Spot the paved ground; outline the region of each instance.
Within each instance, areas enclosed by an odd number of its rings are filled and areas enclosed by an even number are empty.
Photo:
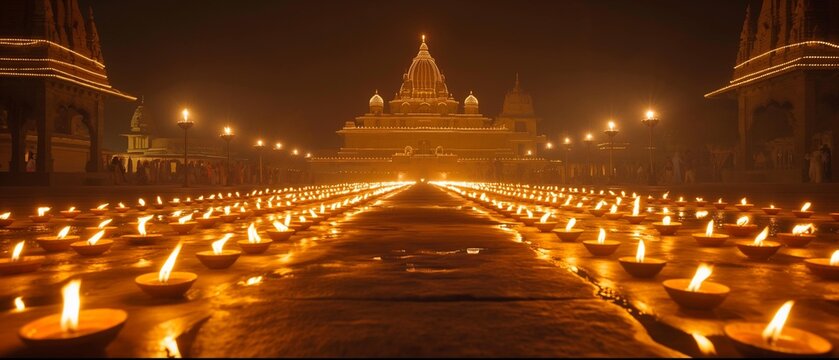
[[[294,237],[288,244],[275,244],[265,256],[243,256],[230,270],[208,271],[190,254],[209,248],[208,243],[227,231],[244,232],[245,222],[182,237],[187,242],[175,270],[199,273],[199,279],[186,300],[174,302],[149,299],[134,286],[132,279],[143,272],[155,272],[179,237],[175,236],[154,246],[131,247],[119,243],[106,258],[83,260],[72,254],[50,255],[49,263],[37,273],[3,278],[0,301],[4,313],[0,314],[0,355],[31,355],[16,338],[16,330],[28,321],[60,310],[60,286],[70,277],[82,277],[83,308],[108,306],[128,310],[129,322],[107,352],[112,356],[164,356],[164,338],[175,337],[184,356],[680,356],[651,340],[642,326],[623,308],[597,296],[597,288],[521,241],[521,236],[484,212],[459,208],[469,202],[429,185],[420,184],[393,194],[348,216],[337,217]],[[1,248],[8,249],[11,238],[32,237],[34,228],[6,233]],[[15,296],[22,296],[30,307],[21,314],[10,309]],[[247,287],[244,280],[263,275],[263,282]]]

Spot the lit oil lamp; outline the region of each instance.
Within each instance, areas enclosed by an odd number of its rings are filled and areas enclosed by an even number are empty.
[[[29,216],[30,220],[34,223],[44,223],[48,222],[51,218],[52,216],[48,213],[51,209],[48,207],[38,207],[36,211],[37,211],[37,215],[31,215]]]
[[[242,206],[240,207],[239,208],[239,214],[238,218],[244,220],[248,219],[249,218],[253,215],[253,211],[247,209],[243,206]]]
[[[813,211],[809,210],[811,207],[811,202],[807,202],[802,206],[803,207],[799,210],[792,211],[795,217],[800,218],[809,218],[813,215]]]
[[[107,207],[109,206],[109,203],[105,203],[100,205],[95,208],[90,209],[91,213],[97,216],[101,216],[107,213],[108,211]]]
[[[81,303],[79,292],[81,280],[72,280],[62,288],[63,302],[63,309],[61,314],[49,315],[28,323],[19,329],[18,335],[27,346],[37,349],[66,356],[67,352],[72,352],[87,349],[99,350],[103,349],[114,340],[122,328],[127,318],[127,313],[123,310],[107,308],[100,308],[79,311]]]
[[[679,207],[683,207],[687,205],[687,200],[686,202],[682,196],[680,196],[678,200],[674,203]]]
[[[153,206],[157,209],[162,209],[166,206],[165,205],[159,195],[157,197],[156,195],[156,200]]]
[[[820,336],[802,329],[784,326],[794,302],[790,300],[784,303],[774,316],[771,322],[764,327],[763,323],[740,322],[728,324],[724,327],[724,333],[734,344],[736,349],[742,354],[748,357],[821,357],[826,356],[832,352],[832,344]]]
[[[174,198],[168,202],[170,207],[177,207],[181,205],[181,202],[179,198],[177,197]]]
[[[0,259],[0,274],[5,275],[16,274],[30,272],[37,270],[44,261],[44,256],[24,256],[23,253],[24,241],[19,241],[14,247],[10,258],[6,259]]]
[[[606,209],[603,209],[603,205],[605,205],[605,202],[601,200],[595,206],[595,208],[589,210],[590,214],[596,217],[600,217],[604,215],[606,213]]]
[[[137,226],[138,234],[131,234],[123,235],[122,238],[127,240],[131,243],[137,245],[151,244],[156,242],[158,240],[162,239],[162,234],[156,233],[147,233],[146,227],[146,223],[154,217],[154,215],[150,215],[143,217],[139,217],[137,222]]]
[[[12,224],[14,221],[11,217],[11,212],[5,212],[7,213],[0,214],[0,229],[4,228]]]
[[[735,205],[736,208],[741,211],[746,212],[750,211],[753,207],[754,205],[747,202],[747,201],[746,197],[742,198],[739,204]]]
[[[615,252],[618,247],[620,246],[620,242],[612,240],[606,240],[606,233],[604,229],[600,228],[598,239],[595,241],[588,240],[583,242],[583,244],[590,253],[595,256],[608,256]]]
[[[604,214],[605,217],[610,220],[617,220],[623,217],[623,213],[619,212],[618,213],[618,208],[617,204],[613,204],[610,208],[609,212]]]
[[[626,272],[635,277],[642,278],[650,278],[656,276],[663,268],[666,264],[666,261],[658,259],[650,258],[645,257],[645,246],[643,240],[639,240],[639,241],[635,257],[619,257],[619,262]]]
[[[169,223],[169,224],[173,229],[176,232],[180,235],[186,235],[196,227],[198,223],[196,221],[192,221],[193,214],[191,213],[187,215],[179,218],[178,217],[178,221]]]
[[[768,236],[769,227],[765,227],[755,238],[753,242],[747,241],[740,241],[736,243],[738,249],[749,258],[753,260],[766,260],[775,254],[783,244],[773,241],[769,241],[765,240]]]
[[[121,202],[119,202],[117,207],[114,208],[115,212],[120,213],[124,213],[128,211],[130,209]]]
[[[66,226],[55,236],[46,236],[35,238],[41,248],[48,252],[62,252],[70,249],[71,243],[76,242],[79,238],[79,236],[72,235],[68,235],[71,228],[70,226]]]
[[[582,234],[583,230],[579,229],[574,229],[576,222],[576,218],[571,218],[564,229],[560,229],[552,231],[563,241],[573,242]]]
[[[272,224],[276,230],[268,230],[267,233],[271,240],[275,242],[279,242],[288,240],[296,231],[289,229],[288,224],[289,219],[287,216],[286,221],[288,221],[284,224],[278,221],[274,221]]]
[[[714,203],[715,208],[719,210],[724,210],[727,206],[728,205],[725,201],[724,203],[720,197],[716,203]]]
[[[292,228],[298,232],[304,231],[309,228],[312,224],[312,222],[307,220],[304,216],[299,216],[297,222],[293,222],[291,225]]]
[[[224,210],[224,214],[220,216],[221,220],[225,223],[232,223],[237,219],[239,218],[239,214],[231,213],[230,208],[230,206],[226,206],[222,209]]]
[[[710,310],[720,305],[725,299],[731,290],[727,286],[717,283],[704,281],[712,275],[713,269],[711,266],[701,263],[692,279],[675,279],[665,280],[662,284],[670,297],[679,305],[684,308],[702,310]]]
[[[75,207],[71,207],[66,210],[64,210],[60,211],[61,216],[66,219],[73,219],[77,217],[81,212],[75,209]]]
[[[202,264],[211,269],[225,269],[231,266],[241,255],[241,251],[235,250],[223,250],[224,244],[234,235],[231,233],[227,233],[220,240],[214,241],[211,245],[213,251],[202,251],[195,254]]]
[[[541,232],[549,232],[553,230],[556,226],[558,222],[552,221],[548,221],[552,215],[552,211],[546,211],[544,215],[540,218],[538,222],[534,224],[537,229]]]
[[[310,218],[314,226],[320,223],[325,218],[320,217],[311,209],[308,210],[308,211],[310,215]]]
[[[113,240],[100,239],[105,235],[105,230],[100,230],[86,241],[82,241],[71,243],[70,247],[80,255],[85,256],[98,256],[108,251],[113,244]]]
[[[665,236],[674,235],[681,226],[682,224],[678,222],[671,221],[670,216],[665,216],[661,222],[654,222],[653,225],[661,236]]]
[[[646,218],[646,214],[640,212],[640,197],[636,197],[634,202],[632,214],[623,216],[623,218],[627,219],[631,224],[639,224]]]
[[[146,273],[135,278],[135,282],[142,291],[153,297],[174,298],[182,297],[191,287],[197,278],[196,274],[189,272],[172,272],[176,259],[182,247],[182,242],[179,242],[158,273]]]
[[[695,206],[698,207],[703,207],[708,203],[701,197],[696,197],[695,200]]]
[[[712,356],[717,355],[716,349],[713,343],[706,337],[698,333],[695,332],[691,334],[697,344],[697,346],[701,353],[706,356]]]
[[[776,215],[783,209],[775,207],[774,204],[770,204],[770,206],[768,207],[762,208],[762,211],[767,215]]]
[[[692,236],[700,246],[717,247],[722,246],[730,236],[723,234],[716,234],[713,232],[714,226],[714,221],[710,220],[707,225],[705,233],[693,233]]]
[[[87,227],[83,228],[82,235],[85,237],[91,237],[96,233],[100,231],[105,231],[104,237],[110,236],[118,228],[114,226],[108,226],[112,221],[112,219],[106,219],[102,221],[96,226],[92,227]]]
[[[211,228],[215,226],[221,219],[217,216],[212,216],[214,210],[211,206],[202,216],[196,219],[197,222],[200,228]]]
[[[244,252],[248,254],[260,254],[265,252],[269,247],[273,240],[262,240],[258,234],[254,225],[255,224],[251,222],[247,230],[248,234],[248,240],[241,240],[236,242]]]
[[[812,223],[809,224],[795,225],[790,233],[778,233],[777,236],[782,244],[792,247],[802,248],[807,246],[810,242],[816,238],[814,234],[815,228]]]
[[[830,258],[815,258],[805,259],[805,265],[816,275],[829,280],[839,280],[839,250],[835,250],[832,254]]]
[[[144,199],[140,198],[139,197],[137,205],[135,205],[135,209],[139,211],[144,211],[147,209],[147,205]]]
[[[749,219],[747,216],[743,216],[738,218],[735,224],[725,224],[723,225],[726,232],[730,235],[736,237],[748,237],[753,235],[757,230],[757,225],[749,223]]]

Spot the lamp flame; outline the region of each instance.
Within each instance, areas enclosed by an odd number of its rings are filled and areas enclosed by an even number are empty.
[[[598,244],[605,244],[606,234],[605,230],[602,228],[600,228],[599,231],[598,239],[597,240]]]
[[[20,241],[20,242],[16,244],[14,248],[12,253],[11,260],[12,262],[17,261],[21,258],[21,254],[24,246],[24,241]]]
[[[739,226],[744,226],[748,224],[749,223],[749,219],[747,216],[743,216],[739,218],[738,218],[736,222],[736,225]]]
[[[576,224],[576,219],[574,218],[570,218],[565,228],[566,231],[571,231],[575,224]]]
[[[610,208],[610,213],[614,214],[617,213],[617,207],[614,203]]]
[[[793,235],[811,234],[815,231],[815,226],[811,223],[809,224],[795,225],[791,232],[792,232]]]
[[[713,235],[714,221],[712,220],[710,220],[707,225],[706,229],[705,236],[710,237],[714,236]]]
[[[551,216],[551,212],[550,211],[546,211],[544,215],[540,218],[540,223],[546,223],[550,216]]]
[[[666,226],[669,225],[671,225],[671,217],[669,216],[664,216],[664,218],[662,220],[662,224]]]
[[[705,355],[716,355],[716,350],[712,342],[706,337],[700,334],[696,333],[692,333],[693,338],[696,342],[701,353]]]
[[[26,306],[21,296],[19,296],[14,299],[15,310],[18,312],[21,312],[25,310],[26,308]]]
[[[158,194],[158,196],[156,196],[156,203],[162,205],[163,203],[161,198]]]
[[[634,203],[633,207],[633,211],[632,215],[634,216],[638,216],[639,215],[640,207],[640,197],[636,197]]]
[[[119,208],[125,208],[125,205],[121,202],[119,202],[118,205]]]
[[[809,202],[807,202],[802,206],[800,211],[802,212],[809,211],[807,210],[811,207],[811,203]]]
[[[63,302],[63,308],[60,323],[61,331],[72,333],[78,330],[80,303],[80,296],[79,292],[80,288],[81,280],[76,279],[71,281],[62,288]]]
[[[255,228],[254,223],[250,223],[250,224],[247,230],[248,234],[248,242],[252,244],[260,243],[261,239],[257,232]]]
[[[602,200],[598,202],[595,207],[595,210],[597,210],[601,209],[604,204],[606,204],[605,201]]]
[[[791,309],[794,304],[794,300],[789,300],[782,305],[776,313],[771,321],[762,333],[762,337],[766,343],[772,345],[780,338],[782,331]]]
[[[688,286],[687,291],[695,292],[699,290],[702,283],[711,275],[714,267],[704,264],[700,264],[694,276]]]
[[[105,203],[100,205],[95,209],[100,210],[104,210],[109,204],[110,203]]]
[[[278,221],[275,221],[272,223],[276,230],[282,232],[288,231],[288,226],[287,226],[283,224]]]
[[[701,219],[706,217],[708,215],[708,211],[704,210],[699,210],[698,212],[697,210],[695,215],[697,219]]]
[[[7,213],[0,214],[0,219],[5,220],[9,219],[11,212],[5,212]]]
[[[229,205],[224,207],[224,211],[225,215],[230,215],[230,207]]]
[[[829,265],[834,266],[839,266],[839,250],[835,250],[837,251],[834,251],[830,258],[829,263]]]
[[[139,235],[145,236],[147,235],[146,228],[146,223],[153,218],[154,215],[149,215],[147,216],[138,218],[138,227],[137,227]]]
[[[645,246],[643,240],[639,240],[635,258],[637,262],[642,263],[644,262],[645,256]]]
[[[740,202],[742,206],[743,205],[747,205],[747,200],[744,196],[744,198],[742,198]]]
[[[56,237],[58,240],[63,239],[68,235],[71,228],[71,226],[66,226],[61,230],[60,230]]]
[[[46,212],[48,212],[50,209],[50,207],[38,207],[37,210],[38,216],[44,216]]]
[[[763,242],[768,236],[768,226],[767,226],[757,235],[754,241],[753,245],[758,246],[763,246]]]
[[[114,220],[112,219],[106,219],[98,224],[97,228],[102,229],[103,229]]]
[[[138,199],[138,204],[141,206],[145,206],[146,204],[145,200],[141,198]]]
[[[213,208],[211,207],[209,208],[208,208],[207,212],[204,213],[203,216],[204,219],[209,219],[211,216],[213,212]]]
[[[179,218],[178,221],[180,224],[184,224],[192,220],[193,214],[194,213],[191,213],[187,215]]]
[[[211,244],[213,251],[214,255],[221,255],[223,252],[223,248],[224,244],[234,235],[231,233],[227,233],[219,240],[215,241]]]
[[[161,283],[167,283],[169,279],[176,261],[176,259],[182,247],[183,243],[179,242],[174,249],[162,267],[159,273],[158,280]]]
[[[94,246],[92,245],[94,245],[104,236],[105,230],[101,230],[95,234],[88,239],[87,241],[88,245]]]

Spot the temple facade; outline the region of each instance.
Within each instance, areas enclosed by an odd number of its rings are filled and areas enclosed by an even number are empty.
[[[100,46],[98,32],[91,9],[84,18],[76,0],[5,0],[0,2],[0,160],[0,183],[48,184],[56,173],[101,173],[107,160],[102,156],[102,144],[104,129],[104,100],[109,96],[133,101],[135,98],[112,87],[109,82]]]
[[[344,124],[337,132],[342,138],[343,146],[331,155],[319,154],[309,159],[311,173],[314,181],[392,179],[491,179],[526,180],[549,163],[538,155],[539,145],[546,142],[545,135],[538,135],[537,128],[540,119],[535,114],[531,96],[521,88],[517,75],[514,87],[506,94],[502,113],[495,118],[484,116],[479,110],[479,100],[471,91],[462,102],[455,99],[446,84],[446,78],[439,69],[424,38],[407,72],[403,74],[401,86],[392,99],[386,102],[377,90],[369,100],[369,111]]]
[[[735,179],[749,181],[796,182],[810,180],[809,169],[813,163],[804,157],[812,157],[814,151],[826,148],[833,154],[839,130],[839,2],[827,0],[764,0],[759,9],[747,8],[732,78],[726,86],[705,95],[708,98],[729,98],[738,100],[738,113],[739,145],[734,149]],[[837,172],[837,161],[832,161],[832,174]],[[829,172],[823,169],[819,173]]]

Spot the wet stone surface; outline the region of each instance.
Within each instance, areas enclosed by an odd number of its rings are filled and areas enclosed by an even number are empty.
[[[531,233],[528,228],[501,225],[505,220],[480,209],[461,209],[470,202],[431,185],[419,184],[385,195],[378,200],[329,219],[271,248],[263,255],[244,255],[228,270],[207,270],[193,254],[210,248],[209,243],[230,231],[243,240],[248,222],[241,221],[183,236],[175,235],[161,223],[151,228],[168,236],[154,245],[136,246],[118,242],[105,256],[86,260],[70,252],[47,256],[47,262],[37,273],[0,277],[4,285],[0,291],[0,355],[33,355],[17,338],[17,329],[38,317],[61,312],[60,289],[68,278],[82,278],[82,308],[110,307],[127,310],[129,319],[119,336],[106,351],[109,356],[167,356],[166,338],[174,339],[183,356],[678,356],[682,354],[653,341],[642,326],[625,309],[596,295],[599,289],[552,259],[534,251],[534,244],[550,249],[565,246],[549,236]],[[199,279],[183,300],[155,300],[140,292],[132,280],[142,273],[156,272],[178,240],[186,242],[174,270],[198,273]],[[27,227],[2,233],[4,257],[13,240],[32,239],[38,235],[34,228]],[[135,212],[116,222],[121,230],[130,231]],[[28,306],[23,312],[14,311],[13,299],[21,295]],[[265,218],[255,221],[260,233],[270,226]],[[59,222],[40,232],[49,234],[60,228]],[[611,279],[623,281],[617,274]]]

